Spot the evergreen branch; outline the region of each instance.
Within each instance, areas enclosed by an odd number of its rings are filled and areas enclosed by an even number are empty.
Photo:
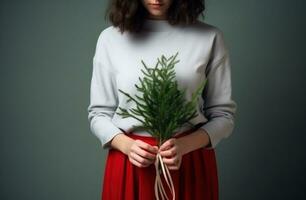
[[[182,126],[185,123],[189,123],[190,120],[197,116],[196,106],[197,98],[201,93],[206,83],[207,79],[200,85],[192,95],[191,101],[186,102],[185,97],[186,92],[185,89],[179,90],[174,68],[179,61],[180,60],[176,60],[178,53],[167,58],[163,55],[159,58],[157,58],[157,62],[154,68],[149,68],[142,59],[141,62],[145,68],[141,70],[144,75],[143,79],[139,78],[140,85],[135,84],[136,90],[143,95],[135,95],[135,98],[119,89],[119,91],[128,97],[127,102],[132,101],[136,104],[136,108],[128,110],[119,108],[123,113],[117,113],[125,117],[132,117],[142,122],[142,125],[137,127],[147,130],[150,134],[158,139],[159,145],[166,140],[171,137],[175,129]]]

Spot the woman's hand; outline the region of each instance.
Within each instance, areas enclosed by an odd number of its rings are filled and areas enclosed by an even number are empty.
[[[208,133],[203,129],[199,129],[187,135],[179,138],[172,138],[166,141],[160,146],[159,151],[160,154],[163,158],[163,162],[167,165],[169,169],[178,170],[180,167],[182,160],[182,156],[186,154],[199,148],[211,147],[210,139]]]
[[[126,153],[129,158],[130,162],[135,165],[139,167],[146,167],[150,165],[155,162],[156,155],[158,151],[158,147],[156,146],[152,146],[146,143],[141,140],[134,140],[131,144]]]
[[[119,150],[128,156],[130,162],[135,165],[139,167],[146,167],[153,163],[154,163],[158,150],[158,146],[153,146],[146,143],[141,140],[135,140],[129,137],[124,134],[118,134],[113,138],[111,142],[111,146]]]
[[[184,145],[183,145],[181,140],[180,139],[172,138],[163,143],[160,147],[159,150],[160,155],[162,156],[163,162],[167,165],[168,169],[173,170],[178,170],[180,167],[182,159],[182,157],[184,154]]]

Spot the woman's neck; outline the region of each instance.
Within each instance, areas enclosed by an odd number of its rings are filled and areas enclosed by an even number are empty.
[[[167,15],[160,15],[162,16],[155,15],[147,14],[146,18],[148,19],[155,20],[166,20],[167,19]]]

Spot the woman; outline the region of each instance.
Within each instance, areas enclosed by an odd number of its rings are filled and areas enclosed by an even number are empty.
[[[231,76],[229,55],[223,39],[223,34],[218,28],[198,20],[198,16],[204,12],[205,4],[203,0],[196,0],[192,1],[182,0],[112,0],[107,15],[113,24],[103,30],[99,36],[93,60],[93,71],[91,83],[90,102],[88,109],[90,126],[91,130],[99,139],[103,148],[109,150],[104,175],[102,199],[107,200],[132,200],[143,199],[148,200],[155,199],[154,190],[155,168],[153,164],[159,152],[170,171],[174,183],[176,199],[209,200],[218,200],[218,184],[217,165],[214,150],[219,142],[230,135],[234,127],[234,116],[237,106],[231,97]],[[178,51],[180,62],[176,64],[175,69],[178,83],[186,89],[186,98],[190,98],[191,94],[204,79],[209,79],[199,101],[198,116],[192,120],[192,126],[187,125],[176,131],[176,136],[164,142],[158,149],[155,139],[146,132],[133,130],[133,125],[140,125],[139,121],[129,118],[122,119],[117,113],[119,106],[127,109],[133,107],[133,103],[127,104],[125,96],[118,92],[118,88],[132,95],[136,93],[135,85],[141,75],[141,59],[149,66],[154,66],[158,57],[163,54],[169,56]],[[167,189],[167,193],[170,198],[172,194]]]

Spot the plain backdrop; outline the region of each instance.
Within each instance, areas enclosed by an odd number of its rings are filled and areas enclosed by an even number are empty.
[[[92,60],[97,39],[100,32],[110,24],[103,19],[107,1],[90,0],[86,1],[76,0],[1,0],[0,5],[0,72],[1,110],[0,143],[0,200],[100,200],[106,151],[102,149],[98,140],[90,131],[87,116],[87,107],[89,103],[89,91],[92,69]],[[304,187],[306,163],[305,159],[306,125],[306,68],[305,64],[306,28],[305,1],[299,0],[292,1],[280,0],[208,0],[205,21],[218,27],[223,31],[231,55],[233,99],[237,102],[238,107],[235,127],[231,137],[220,142],[216,150],[219,174],[220,200],[306,199]]]

